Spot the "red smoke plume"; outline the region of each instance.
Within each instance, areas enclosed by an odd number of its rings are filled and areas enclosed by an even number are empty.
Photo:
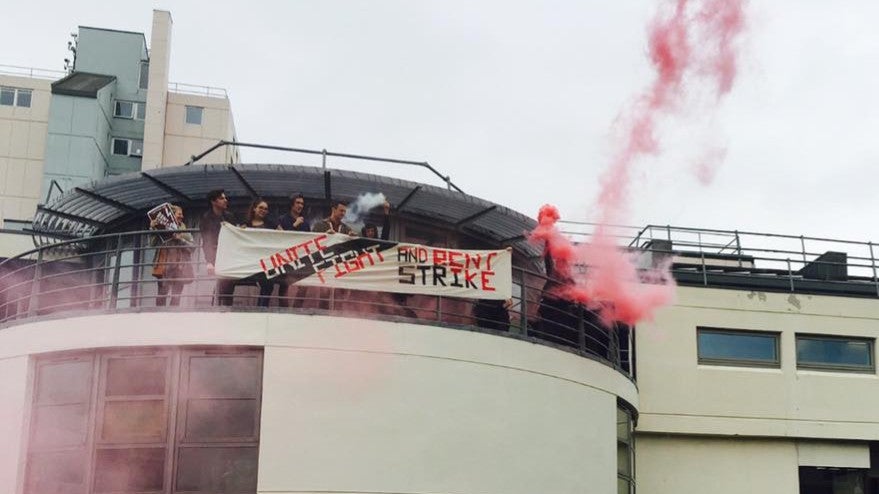
[[[674,282],[667,265],[639,271],[633,254],[616,245],[613,228],[609,225],[624,223],[631,171],[638,158],[660,152],[655,132],[662,116],[686,110],[687,84],[710,80],[718,100],[731,90],[737,70],[734,43],[744,26],[743,0],[675,0],[666,3],[648,27],[649,54],[656,73],[655,80],[647,90],[636,98],[633,108],[621,119],[623,128],[622,139],[609,168],[601,178],[601,190],[595,205],[599,225],[588,244],[574,246],[554,227],[560,216],[555,206],[546,205],[540,209],[538,226],[531,234],[531,240],[544,243],[547,255],[554,261],[555,275],[566,281],[563,287],[556,290],[556,295],[584,304],[597,311],[606,323],[617,321],[629,324],[652,318],[655,310],[671,302],[674,294]],[[709,181],[716,166],[726,153],[723,149],[714,149],[698,168],[702,180]],[[585,274],[574,273],[573,264],[586,266]]]

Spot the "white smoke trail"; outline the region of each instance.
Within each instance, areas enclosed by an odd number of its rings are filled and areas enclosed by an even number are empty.
[[[383,193],[362,193],[353,201],[349,203],[347,211],[342,221],[358,232],[363,226],[363,218],[370,210],[383,204],[387,199]]]

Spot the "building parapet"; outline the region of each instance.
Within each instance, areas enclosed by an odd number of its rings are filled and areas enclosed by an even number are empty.
[[[56,80],[68,76],[67,72],[56,70],[0,64],[0,75],[5,75],[21,77],[51,80]]]
[[[207,97],[228,99],[228,94],[225,88],[221,88],[208,86],[174,82],[168,82],[168,88],[169,92]]]

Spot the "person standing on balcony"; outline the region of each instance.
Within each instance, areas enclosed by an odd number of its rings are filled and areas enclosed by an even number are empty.
[[[339,200],[333,200],[331,204],[331,211],[328,217],[318,221],[312,226],[312,231],[322,233],[339,233],[356,237],[356,233],[349,226],[342,222],[347,210],[347,206],[346,202]]]
[[[218,237],[222,222],[236,224],[234,216],[228,209],[228,200],[223,189],[216,189],[209,192],[207,197],[210,207],[201,218],[199,225],[203,250],[209,275],[213,275],[215,268]],[[216,288],[218,305],[231,306],[235,284],[234,280],[226,279],[218,279]]]
[[[273,230],[280,229],[279,225],[269,218],[269,206],[267,202],[261,198],[257,198],[251,203],[246,216],[246,221],[242,226],[246,228],[267,229]],[[270,298],[276,284],[279,286],[279,306],[286,306],[288,285],[283,278],[276,278],[271,280],[265,279],[258,279],[257,284],[260,290],[258,301],[258,306],[267,308],[269,306]]]
[[[279,220],[278,229],[289,231],[301,231],[306,232],[311,231],[310,225],[303,215],[305,207],[305,199],[300,193],[292,197],[290,204],[290,208],[288,213],[283,215]]]
[[[162,235],[154,235],[152,243],[162,243],[156,253],[151,274],[158,279],[156,306],[165,306],[170,295],[170,306],[179,306],[181,294],[185,284],[190,283],[194,277],[194,271],[192,263],[192,250],[194,243],[192,236],[189,232],[173,233],[167,240],[162,241]],[[183,209],[179,206],[172,206],[176,230],[186,230]],[[165,229],[156,217],[150,221],[150,230]]]
[[[378,234],[378,227],[373,223],[366,223],[361,230],[361,235],[366,238],[388,240],[390,232],[390,212],[391,206],[389,202],[385,201],[383,204],[383,221],[381,235]]]

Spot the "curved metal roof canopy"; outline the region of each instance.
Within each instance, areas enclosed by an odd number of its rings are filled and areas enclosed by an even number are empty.
[[[429,185],[358,172],[302,166],[269,164],[240,164],[236,165],[196,165],[165,168],[110,177],[69,191],[48,206],[39,206],[32,227],[40,243],[47,244],[57,239],[81,238],[96,234],[112,232],[161,202],[201,203],[211,189],[223,188],[231,200],[248,200],[255,196],[287,200],[292,193],[300,193],[311,200],[339,199],[351,201],[364,192],[382,192],[395,207],[399,214],[462,232],[501,246],[509,246],[529,257],[538,256],[541,250],[525,241],[525,233],[537,226],[534,220],[510,209],[463,193]]]

